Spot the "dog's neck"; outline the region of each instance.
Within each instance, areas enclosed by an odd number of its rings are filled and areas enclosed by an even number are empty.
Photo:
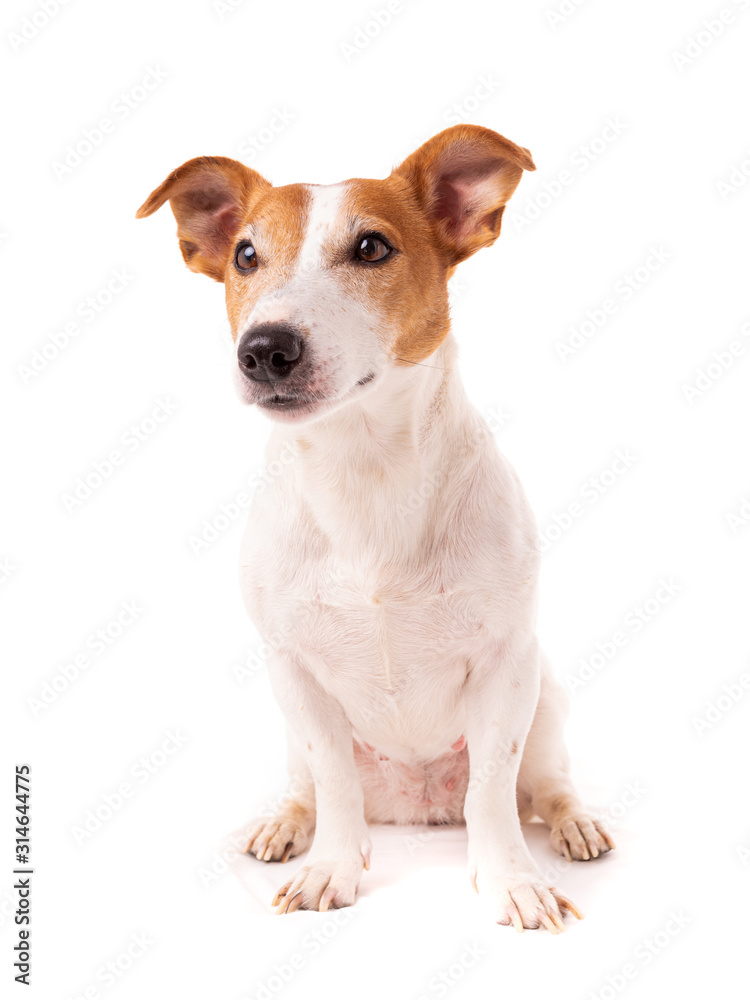
[[[278,425],[272,438],[271,457],[286,445],[295,456],[289,470],[303,503],[332,544],[337,556],[347,562],[383,563],[402,560],[418,546],[447,473],[455,472],[456,465],[466,458],[467,425],[475,423],[476,415],[468,403],[457,371],[455,345],[450,335],[437,351],[422,364],[389,369],[373,392],[308,425]]]

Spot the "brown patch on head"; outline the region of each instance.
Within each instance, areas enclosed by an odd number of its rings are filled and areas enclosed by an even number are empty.
[[[208,275],[218,281],[223,281],[228,257],[233,245],[233,237],[258,193],[271,186],[262,176],[238,161],[224,157],[199,157],[188,161],[173,171],[159,187],[155,189],[136,213],[137,219],[149,216],[168,200],[178,224],[178,237],[183,257],[189,269]]]
[[[447,266],[444,256],[435,244],[430,225],[403,179],[392,176],[384,180],[355,179],[346,183],[345,208],[349,241],[369,231],[381,234],[395,251],[384,264],[350,268],[349,288],[367,307],[369,312],[381,317],[383,330],[391,332],[389,342],[385,345],[399,364],[415,363],[430,355],[447,335],[449,328],[447,285]]]
[[[432,354],[447,336],[449,325],[447,282],[457,264],[484,246],[491,245],[499,234],[504,207],[520,180],[523,170],[535,169],[529,152],[490,130],[464,124],[447,130],[425,143],[383,181],[354,180],[347,183],[347,209],[359,232],[380,232],[399,252],[373,275],[365,273],[356,281],[363,297],[382,318],[387,329],[398,331],[390,346],[396,365],[417,364]]]
[[[261,264],[254,272],[240,273],[234,267],[227,269],[225,282],[227,310],[233,337],[237,339],[241,323],[259,299],[292,279],[300,249],[304,240],[311,197],[307,185],[296,184],[280,187],[269,187],[261,191],[234,236],[232,247],[240,240],[249,240],[253,244]]]
[[[137,212],[138,219],[149,216],[169,200],[178,225],[178,236],[183,258],[190,269],[207,275],[226,284],[227,309],[234,340],[237,336],[239,319],[247,313],[257,299],[291,277],[293,266],[304,236],[310,197],[307,187],[299,184],[276,188],[260,175],[240,162],[225,157],[200,157],[187,162],[175,170],[149,197]],[[253,272],[239,273],[233,266],[235,248],[240,239],[251,240],[264,264]]]

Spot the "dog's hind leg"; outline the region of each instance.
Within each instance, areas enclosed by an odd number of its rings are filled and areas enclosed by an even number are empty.
[[[315,803],[314,782],[298,741],[287,725],[289,788],[278,800],[272,813],[257,820],[252,829],[245,852],[255,855],[260,861],[285,861],[307,850],[311,843],[315,825]]]
[[[540,817],[551,829],[550,841],[554,849],[569,860],[591,860],[605,854],[615,846],[602,823],[586,812],[571,782],[569,771],[569,759],[563,736],[564,723],[568,713],[568,698],[564,689],[553,676],[548,664],[542,656],[542,674],[539,701],[523,752],[518,781],[518,802],[529,801],[532,812]]]

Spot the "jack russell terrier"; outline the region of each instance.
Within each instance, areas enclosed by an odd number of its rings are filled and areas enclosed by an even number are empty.
[[[410,824],[467,823],[471,881],[491,898],[498,923],[560,932],[566,910],[580,918],[577,908],[542,876],[523,839],[521,822],[538,815],[550,828],[553,847],[571,861],[597,858],[615,846],[603,826],[585,811],[571,783],[563,732],[567,700],[535,638],[539,549],[537,529],[519,481],[462,388],[450,326],[447,283],[459,263],[497,239],[505,206],[526,170],[536,169],[528,150],[481,126],[457,125],[431,138],[383,180],[354,179],[328,186],[299,184],[277,187],[240,162],[224,157],[198,157],[175,169],[136,213],[148,217],[169,199],[186,265],[225,284],[229,320],[237,349],[236,380],[241,397],[273,418],[269,463],[292,450],[295,457],[253,502],[242,548],[241,586],[248,611],[261,634],[274,640],[268,675],[287,722],[290,790],[274,816],[257,821],[246,849],[262,861],[283,861],[310,848],[307,862],[272,902],[281,912],[351,905],[370,857],[368,822]]]

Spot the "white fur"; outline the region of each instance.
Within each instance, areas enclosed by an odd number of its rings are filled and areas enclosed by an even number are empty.
[[[346,184],[336,184],[328,186],[308,186],[308,190],[312,197],[312,203],[307,225],[307,230],[298,259],[298,272],[321,267],[325,264],[324,245],[327,236],[336,230],[346,191]]]
[[[315,830],[309,862],[284,896],[312,909],[352,903],[370,848],[366,822],[458,822],[467,817],[471,875],[496,901],[497,919],[533,927],[560,917],[557,902],[524,845],[518,814],[539,814],[551,827],[554,846],[582,859],[608,850],[605,834],[586,816],[570,784],[562,731],[566,702],[534,639],[539,554],[534,520],[515,473],[498,452],[488,428],[467,399],[455,368],[455,347],[451,335],[424,365],[398,366],[388,356],[378,324],[325,263],[325,242],[341,221],[343,186],[315,189],[310,221],[293,280],[257,304],[254,313],[304,324],[326,385],[338,403],[307,422],[276,424],[270,438],[268,461],[296,456],[254,501],[242,547],[242,591],[251,618],[275,650],[269,669],[274,691],[288,722],[292,798],[273,817],[259,819],[247,848],[266,861],[305,850]],[[356,390],[357,379],[377,370],[375,382]]]

